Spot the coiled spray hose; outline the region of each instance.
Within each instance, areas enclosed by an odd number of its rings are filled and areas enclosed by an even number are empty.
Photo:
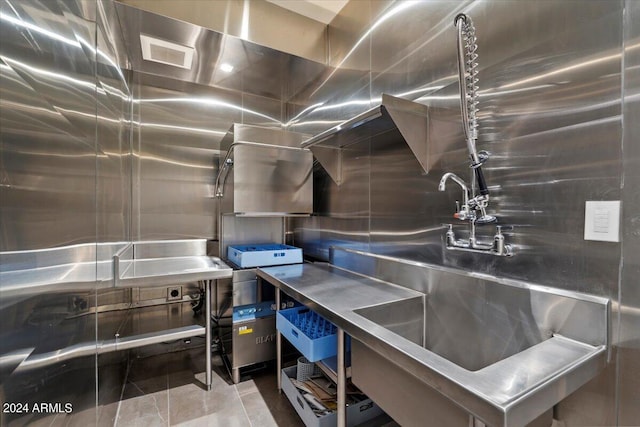
[[[462,13],[455,16],[454,23],[458,31],[457,43],[461,114],[466,141],[471,160],[471,166],[475,171],[480,195],[488,195],[489,193],[481,167],[488,156],[479,156],[476,150],[476,142],[478,135],[477,107],[478,103],[478,67],[477,40],[475,34],[475,28],[470,17]]]

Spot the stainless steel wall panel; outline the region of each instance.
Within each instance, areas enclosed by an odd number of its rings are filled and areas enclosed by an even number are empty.
[[[317,62],[306,60],[302,58],[292,56],[288,58],[288,74],[285,85],[286,89],[283,94],[283,98],[291,102],[300,103],[305,109],[308,105],[309,100],[308,96],[331,70],[326,66],[324,62]]]
[[[0,215],[0,251],[32,250],[64,246],[75,243],[96,243],[96,157],[98,148],[96,142],[96,3],[79,1],[5,1],[1,3],[0,29],[3,39],[0,45]],[[0,356],[22,348],[26,355],[63,347],[80,341],[95,340],[96,320],[91,316],[75,317],[95,302],[95,290],[85,289],[75,291],[56,289],[49,293],[26,293],[19,298],[3,299],[0,310]],[[69,422],[84,424],[93,423],[97,419],[96,396],[96,357],[91,356],[28,373],[1,372],[2,402],[70,402],[75,412],[69,416]],[[57,414],[6,414],[4,410],[0,417],[0,425],[19,425],[32,422],[51,423]],[[59,386],[62,377],[66,383],[63,391]],[[74,373],[77,379],[69,379],[69,373]]]
[[[495,152],[485,171],[495,197],[493,204],[504,224],[517,226],[514,234],[522,251],[533,250],[526,240],[540,236],[549,243],[540,252],[541,260],[552,260],[567,254],[556,237],[557,233],[568,234],[561,241],[575,240],[573,247],[582,246],[584,201],[592,198],[619,199],[620,147],[620,79],[621,3],[593,2],[590,7],[577,10],[562,2],[537,4],[517,2],[488,2],[468,4],[468,11],[476,20],[480,49],[481,112],[481,125],[488,127],[488,134],[481,128],[478,147]],[[457,115],[457,81],[455,77],[455,32],[448,19],[458,11],[459,2],[432,2],[388,7],[376,18],[388,16],[387,20],[371,22],[371,60],[383,70],[389,64],[392,76],[406,78],[409,69],[424,76],[404,80],[406,87],[396,82],[392,87],[421,102],[451,107],[452,114]],[[449,221],[449,210],[442,202],[445,196],[437,191],[434,177],[424,184],[416,173],[413,185],[397,185],[410,177],[384,179],[384,150],[374,172],[372,168],[370,190],[372,194],[386,186],[397,189],[393,204],[372,203],[371,217],[390,218],[383,230],[377,230],[373,219],[371,233],[386,233],[393,217],[406,219],[407,212],[421,212],[426,205],[438,206],[439,214],[424,216],[421,229],[429,229]],[[580,265],[590,264],[590,271],[578,273],[575,288],[614,296],[617,282],[611,279],[617,264],[615,252],[603,259],[593,243]],[[441,170],[431,171],[435,177],[448,170],[464,171],[464,143],[459,134],[444,144],[451,151],[443,154],[443,160],[459,156],[460,164],[441,164]],[[528,274],[527,260],[487,264],[478,256],[472,261],[493,271],[512,276]],[[416,40],[406,48],[398,41],[397,54],[389,56],[389,44],[394,45],[391,28],[413,29],[413,37],[402,34],[398,40]],[[504,29],[496,22],[504,22],[509,29],[521,26],[528,30],[526,42],[519,37],[504,37]],[[446,85],[426,96],[411,84],[427,85],[432,78]],[[562,269],[539,273],[540,281],[553,284],[561,280]],[[319,207],[327,200],[335,203],[345,191],[319,193]],[[385,79],[385,72],[375,73],[372,65],[372,98],[377,93],[376,82]],[[550,35],[538,25],[548,20],[558,32]],[[416,61],[416,53],[429,53],[419,68],[409,61]],[[425,19],[435,24],[426,32],[416,30]],[[574,24],[569,30],[556,22],[571,19]],[[558,62],[539,60],[550,52]],[[423,199],[410,193],[415,187],[423,191]],[[466,255],[448,254],[449,263]],[[573,255],[568,255],[564,268],[575,262]],[[399,174],[407,168],[389,167]],[[300,121],[315,114],[311,109]],[[406,8],[393,14],[394,7]],[[566,68],[560,58],[570,61]],[[524,37],[522,29],[515,33]],[[451,195],[452,202],[460,195]],[[380,91],[390,87],[382,84]]]
[[[329,65],[325,71],[314,83],[298,93],[292,100],[304,101],[309,108],[288,118],[288,129],[293,131],[314,134],[331,127],[348,117],[354,116],[370,108],[370,37],[359,33],[357,29],[366,27],[371,19],[373,6],[370,1],[349,2],[328,28]]]
[[[283,104],[279,96],[277,98],[252,95],[247,93],[242,93],[242,123],[244,123],[266,127],[270,127],[279,129],[282,127],[283,115]]]
[[[312,135],[317,134],[371,108],[370,95],[369,73],[344,69],[337,69],[333,75],[331,80],[316,92],[311,94],[308,103],[315,108],[307,107],[293,117],[289,117],[286,123],[288,130]]]
[[[439,176],[435,174],[425,174],[409,148],[395,132],[389,132],[373,139],[371,143],[371,172],[370,176],[371,196],[371,245],[376,252],[413,259],[420,259],[439,264],[443,262],[443,252],[441,244],[441,223],[450,221],[455,203],[462,196],[458,192],[436,193],[431,197],[425,197],[425,193],[429,193],[438,186]],[[454,150],[454,154],[446,153],[436,163],[438,168],[448,164],[448,170],[466,173],[466,165],[462,165],[454,158],[459,154]],[[435,224],[428,223],[425,218],[439,218]]]
[[[96,78],[97,86],[96,128],[97,147],[99,154],[96,161],[97,173],[96,191],[97,205],[97,242],[127,241],[131,240],[131,195],[132,177],[131,156],[132,150],[131,141],[132,110],[131,73],[124,68],[128,65],[127,57],[115,10],[114,3],[102,0],[98,5]]]
[[[137,143],[134,147],[134,217],[136,221],[133,232],[135,239],[140,240],[198,237],[213,238],[217,235],[216,222],[217,202],[214,197],[214,188],[220,142],[232,123],[242,121],[242,94],[191,84],[187,84],[136,73],[136,99],[133,104],[139,117]]]
[[[93,38],[85,39],[95,32],[95,24],[69,12],[66,6],[73,7],[75,3],[52,3],[47,6],[34,2],[22,2],[12,10],[9,4],[3,2],[3,42],[1,47],[2,69],[1,123],[2,157],[1,163],[3,184],[0,188],[2,236],[0,250],[34,249],[95,240],[95,88]],[[84,49],[79,39],[89,45]],[[26,27],[35,28],[25,33]]]
[[[640,185],[640,92],[640,2],[626,0],[624,20],[624,50],[623,123],[623,176],[622,199],[623,206],[622,227],[622,268],[620,282],[620,301],[619,312],[620,318],[618,362],[619,373],[618,386],[618,425],[623,426],[632,426],[640,421],[640,408],[638,404],[640,385],[640,287],[637,280],[640,274]]]
[[[244,245],[268,243],[283,243],[284,237],[284,221],[282,217],[247,217],[228,215],[223,215],[220,234],[220,254],[223,259],[227,259],[227,249],[229,245]]]
[[[325,107],[335,99],[348,101],[353,88],[370,87],[370,102],[374,104],[381,93],[388,93],[433,106],[448,108],[454,120],[460,117],[453,18],[461,10],[472,16],[477,30],[480,71],[480,136],[477,147],[494,153],[484,169],[492,194],[491,206],[502,225],[514,227],[505,234],[517,249],[514,258],[490,259],[481,255],[455,253],[442,250],[442,223],[451,223],[454,204],[460,197],[458,190],[437,191],[437,181],[444,172],[452,171],[470,179],[461,125],[457,133],[445,133],[438,139],[444,148],[440,163],[425,176],[414,165],[408,149],[393,140],[371,142],[369,182],[360,181],[360,193],[342,191],[348,180],[336,187],[326,173],[317,173],[315,211],[318,217],[294,220],[296,244],[313,248],[315,256],[326,256],[331,244],[350,243],[330,239],[326,230],[338,230],[345,224],[339,207],[355,194],[370,193],[369,227],[341,231],[343,235],[368,233],[371,251],[505,277],[526,280],[570,290],[576,290],[618,299],[620,261],[628,257],[620,244],[584,241],[584,201],[589,200],[622,200],[627,203],[620,186],[630,180],[622,175],[623,145],[622,113],[620,95],[622,91],[623,1],[553,2],[492,1],[480,2],[434,1],[413,3],[395,2],[370,14],[371,3],[359,5],[361,16],[371,15],[371,22],[362,26],[350,15],[358,6],[347,7],[330,25],[331,59],[336,52],[357,51],[360,65],[368,59],[356,44],[364,36],[362,44],[370,43],[370,84],[365,78],[337,70],[316,94],[326,102],[297,116],[297,126],[317,122]],[[560,405],[557,413],[568,426],[584,424],[611,425],[616,423],[615,360],[608,370]],[[326,128],[351,117],[347,111],[335,110]],[[480,235],[489,240],[493,231],[480,229]],[[347,169],[354,158],[344,160]],[[635,157],[624,154],[626,163]],[[350,22],[353,34],[343,22]],[[621,355],[628,364],[631,357]]]
[[[378,10],[371,0],[364,0],[357,2],[348,2],[330,24],[328,30],[328,49],[329,65],[338,68],[338,64],[344,61],[354,60],[351,64],[353,68],[368,72],[370,64],[370,55],[365,47],[362,48],[356,47],[359,41],[367,31],[375,15]],[[354,52],[359,49],[360,55]],[[348,53],[355,50],[350,56]],[[368,40],[368,35],[363,37]],[[360,60],[355,60],[358,56]],[[364,45],[368,46],[368,42]]]
[[[306,255],[328,260],[328,248],[333,245],[343,245],[364,249],[369,247],[369,213],[370,197],[369,192],[370,142],[366,141],[351,145],[343,150],[343,166],[344,184],[338,186],[319,166],[314,169],[314,213],[318,214],[309,218],[292,219],[294,234],[295,244],[302,247]]]

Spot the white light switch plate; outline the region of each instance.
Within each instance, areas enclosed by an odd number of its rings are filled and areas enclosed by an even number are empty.
[[[584,240],[619,242],[620,210],[620,201],[586,201],[585,208],[585,223]]]

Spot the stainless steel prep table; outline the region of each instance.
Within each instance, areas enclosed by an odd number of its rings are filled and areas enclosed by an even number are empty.
[[[211,390],[212,378],[211,355],[212,327],[209,318],[211,310],[211,281],[231,277],[233,270],[218,258],[207,256],[206,239],[185,239],[176,240],[94,243],[27,251],[0,252],[0,292],[3,298],[26,298],[37,292],[57,292],[70,289],[94,290],[115,287],[160,287],[182,282],[200,281],[204,283],[205,295],[205,326],[188,325],[157,332],[148,332],[126,337],[115,334],[114,338],[95,342],[84,342],[45,353],[32,353],[34,349],[21,350],[18,356],[0,355],[0,366],[10,366],[12,371],[25,371],[87,355],[100,354],[201,335],[205,334],[206,360],[206,387]]]
[[[491,425],[525,425],[599,372],[607,362],[607,344],[591,345],[555,334],[538,344],[477,371],[468,370],[433,352],[423,348],[359,314],[363,308],[401,301],[411,303],[426,300],[427,296],[423,293],[345,270],[328,264],[303,264],[258,269],[257,276],[276,286],[276,303],[281,291],[301,302],[338,326],[338,426],[345,426],[344,390],[346,379],[344,360],[344,333],[349,334],[361,348],[361,342],[383,358],[406,372],[425,386],[435,390],[471,415],[477,417]],[[582,294],[582,302],[594,309],[594,314],[605,326],[609,313],[609,301]],[[546,288],[530,286],[526,291],[537,295],[552,292]],[[281,335],[277,333],[279,370]],[[504,285],[519,290],[522,284]],[[554,294],[558,299],[568,297]]]
[[[325,264],[299,264],[262,268],[257,269],[257,276],[274,285],[279,290],[276,294],[276,306],[280,309],[280,291],[294,298],[338,326],[338,383],[338,427],[346,427],[346,368],[344,359],[345,341],[344,332],[357,338],[362,338],[362,334],[357,332],[359,319],[366,320],[353,312],[354,309],[414,298],[424,298],[424,294],[395,285],[356,274]],[[281,334],[277,332],[277,353],[278,389],[281,389],[280,379],[281,363]]]

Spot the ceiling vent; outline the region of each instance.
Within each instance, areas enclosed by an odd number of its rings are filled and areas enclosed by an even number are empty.
[[[141,34],[140,36],[142,52],[142,56],[144,60],[156,62],[185,69],[191,69],[193,57],[194,48],[181,45]]]

